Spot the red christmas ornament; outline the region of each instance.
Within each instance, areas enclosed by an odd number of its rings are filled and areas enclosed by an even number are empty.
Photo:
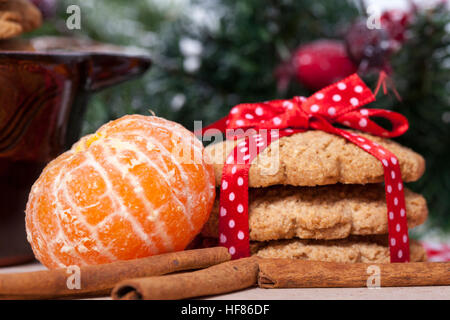
[[[380,75],[380,83],[384,83],[383,88],[386,94],[385,86],[391,72],[390,59],[393,53],[399,50],[406,37],[406,30],[417,9],[413,5],[410,11],[391,10],[384,12],[380,18],[381,29],[369,29],[366,24],[367,18],[360,18],[350,25],[342,41],[334,40],[319,40],[299,46],[287,62],[282,63],[274,72],[278,80],[278,89],[281,93],[286,90],[291,79],[296,78],[303,86],[315,91],[327,86],[356,72],[363,74],[377,71]],[[392,84],[391,86],[398,97]]]
[[[294,77],[307,88],[313,90],[318,90],[331,84],[356,72],[357,67],[349,57],[344,43],[336,40],[319,40],[299,46],[292,56],[290,61],[282,65],[278,68],[276,73],[279,81],[279,88],[282,90],[287,87],[290,78]]]

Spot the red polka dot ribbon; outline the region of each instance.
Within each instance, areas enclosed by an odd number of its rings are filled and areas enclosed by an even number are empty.
[[[255,157],[269,145],[282,137],[312,129],[319,130],[338,135],[350,141],[375,157],[382,163],[384,170],[389,236],[390,256],[391,262],[409,262],[409,241],[403,185],[398,158],[388,150],[364,137],[333,126],[333,124],[339,124],[378,136],[389,137],[399,136],[408,130],[408,121],[403,115],[383,109],[362,109],[360,107],[376,100],[373,93],[357,75],[353,74],[349,77],[325,88],[308,98],[298,97],[288,100],[277,100],[259,103],[245,103],[233,107],[228,116],[202,129],[203,134],[208,135],[208,130],[214,129],[226,133],[227,139],[243,138],[228,156],[224,165],[220,189],[219,230],[219,240],[221,245],[227,247],[231,255],[235,259],[249,256],[248,189],[248,177],[250,166]],[[390,120],[393,129],[388,130],[380,126],[369,118],[378,117]]]

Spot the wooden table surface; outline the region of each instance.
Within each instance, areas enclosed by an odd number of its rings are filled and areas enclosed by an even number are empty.
[[[266,289],[254,288],[228,294],[206,298],[210,299],[250,300],[268,299],[269,300],[312,300],[331,299],[335,300],[356,299],[394,300],[403,299],[411,300],[422,299],[441,299],[450,300],[450,286],[436,286],[434,287],[409,287],[387,288],[372,289],[364,288],[318,288],[296,289]],[[29,264],[10,267],[0,268],[0,273],[9,273],[45,270],[45,267],[37,263],[31,263]],[[109,297],[103,297],[102,299],[109,299]]]

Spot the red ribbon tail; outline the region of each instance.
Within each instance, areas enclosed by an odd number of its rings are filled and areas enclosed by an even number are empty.
[[[377,96],[380,89],[382,85],[383,86],[383,90],[384,94],[387,94],[386,85],[386,81],[387,75],[385,71],[380,71],[376,87],[374,91],[374,95]]]
[[[392,81],[391,88],[398,101],[402,101],[402,98],[398,92],[393,82]]]
[[[374,91],[374,94],[376,97],[382,85],[383,89],[383,93],[387,96],[388,92],[387,88],[389,87],[391,89],[398,101],[402,101],[402,99],[400,95],[397,90],[393,81],[387,74],[385,71],[380,71],[379,76],[376,87]]]

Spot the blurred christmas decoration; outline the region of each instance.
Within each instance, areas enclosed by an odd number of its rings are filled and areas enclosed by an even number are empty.
[[[345,45],[342,41],[334,40],[319,40],[303,45],[296,49],[293,55],[288,62],[277,68],[276,75],[278,79],[278,87],[281,92],[285,91],[290,81],[291,77],[295,77],[299,82],[309,89],[314,90],[320,89],[352,74],[357,71],[357,65],[352,61],[347,53]]]
[[[352,60],[358,67],[358,71],[363,74],[373,70],[378,71],[384,71],[387,73],[391,73],[390,59],[392,54],[400,50],[402,44],[405,40],[405,34],[407,26],[412,18],[412,13],[396,10],[384,12],[380,19],[380,28],[369,29],[367,26],[367,18],[358,18],[350,27],[345,36],[345,41],[348,54]]]
[[[391,55],[399,50],[405,39],[405,32],[417,8],[412,5],[411,12],[396,10],[386,11],[379,17],[379,28],[369,29],[367,25],[367,17],[358,17],[348,28],[343,37],[343,41],[323,39],[300,45],[289,58],[278,67],[275,72],[278,82],[279,91],[284,92],[293,77],[310,90],[318,90],[357,71],[362,75],[366,75],[370,72],[380,72],[380,81],[393,71],[390,64]],[[367,11],[363,7],[363,12]]]
[[[53,17],[56,13],[57,5],[57,0],[31,0],[41,12],[45,20],[46,19]]]
[[[85,133],[92,132],[103,123],[126,113],[148,113],[149,108],[159,115],[181,123],[192,129],[194,120],[203,119],[207,124],[225,115],[232,106],[241,102],[252,102],[303,95],[308,96],[317,87],[355,69],[374,88],[381,70],[389,73],[403,99],[399,103],[394,95],[378,96],[376,107],[393,109],[408,117],[411,129],[399,141],[426,156],[427,168],[425,177],[410,187],[427,196],[432,223],[450,230],[450,151],[450,14],[445,1],[433,7],[384,12],[380,18],[381,29],[365,29],[365,12],[352,1],[323,0],[319,1],[299,0],[261,1],[205,0],[138,1],[116,0],[59,0],[57,14],[41,32],[67,35],[69,31],[65,27],[67,5],[80,5],[82,14],[82,30],[73,32],[76,36],[85,35],[101,41],[143,47],[151,52],[154,62],[152,69],[144,78],[100,94],[91,101],[84,129]],[[282,63],[298,60],[312,63],[280,70]],[[279,76],[288,74],[294,77],[279,90]],[[327,73],[320,73],[324,61],[333,61]],[[317,48],[321,43],[329,48],[326,52]]]

